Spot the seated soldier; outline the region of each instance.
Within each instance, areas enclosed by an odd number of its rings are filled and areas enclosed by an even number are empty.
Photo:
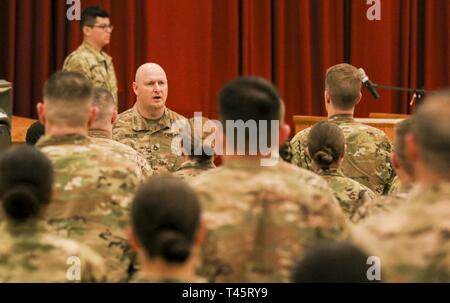
[[[293,272],[292,278],[292,282],[297,283],[356,283],[381,282],[375,279],[372,281],[368,280],[367,273],[369,267],[367,263],[369,256],[364,252],[358,248],[347,242],[324,241],[313,246],[306,251],[303,257],[297,264]]]
[[[108,150],[118,152],[141,168],[143,177],[149,177],[153,175],[153,171],[145,158],[138,152],[129,146],[121,143],[112,139],[112,132],[113,124],[117,118],[117,114],[116,105],[113,96],[110,91],[104,88],[94,87],[93,90],[93,98],[92,105],[97,108],[97,115],[89,128],[88,135],[93,141],[95,143],[103,147]]]
[[[48,79],[44,88],[44,103],[37,103],[39,118],[44,125],[46,134],[35,144],[53,163],[55,178],[55,193],[46,213],[46,218],[59,234],[84,242],[103,255],[107,269],[108,281],[127,281],[134,257],[126,240],[125,229],[128,225],[129,209],[134,192],[143,179],[140,167],[120,153],[106,149],[88,137],[88,128],[95,118],[96,108],[92,106],[92,83],[83,76],[75,72],[57,72]]]
[[[339,64],[328,68],[326,75],[324,96],[325,106],[328,116],[328,121],[336,124],[343,130],[347,146],[346,153],[341,168],[344,175],[366,186],[378,194],[387,194],[395,174],[390,162],[390,154],[392,150],[392,146],[386,134],[378,129],[355,121],[353,117],[356,105],[361,101],[361,81],[358,71],[354,66],[347,64]],[[315,170],[307,153],[307,139],[310,127],[298,133],[291,141],[292,155],[291,163],[310,170]]]
[[[365,207],[368,202],[375,198],[375,194],[367,187],[345,176],[341,171],[340,166],[343,160],[346,148],[344,135],[341,129],[336,125],[325,121],[315,124],[311,129],[308,136],[308,154],[318,169],[317,173],[324,178],[332,189],[341,207],[348,216],[352,222],[357,222],[366,215]]]
[[[214,127],[213,122],[204,117],[198,118],[195,117],[188,120],[186,126],[183,130],[182,137],[183,141],[183,151],[187,159],[174,174],[174,175],[183,179],[197,176],[209,169],[215,168],[214,159]]]
[[[409,191],[413,184],[414,180],[414,171],[412,166],[409,160],[406,155],[405,138],[412,130],[414,123],[414,118],[408,118],[396,124],[395,129],[395,137],[394,146],[395,150],[391,155],[391,161],[394,168],[397,174],[392,183],[392,185],[389,191],[389,195],[404,196]]]
[[[129,241],[133,249],[137,251],[139,257],[141,269],[131,281],[138,282],[202,282],[195,274],[195,268],[200,246],[204,236],[204,230],[200,221],[200,206],[197,196],[185,183],[171,176],[158,176],[151,179],[139,188],[134,198],[131,213],[132,229],[129,233]]]
[[[46,222],[41,219],[52,193],[53,179],[52,163],[38,150],[22,144],[22,146],[13,147],[4,152],[0,160],[0,198],[2,210],[6,219],[0,223],[0,282],[66,282],[72,280],[86,282],[100,282],[104,280],[105,274],[105,268],[101,256],[82,244],[74,241],[60,238],[48,231]],[[77,257],[80,262],[79,278],[76,274],[72,276],[67,274],[70,268],[69,257]]]

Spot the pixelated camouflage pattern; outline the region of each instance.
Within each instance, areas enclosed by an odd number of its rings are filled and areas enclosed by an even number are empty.
[[[210,169],[212,169],[216,167],[212,159],[210,161],[201,163],[195,160],[189,160],[184,162],[177,171],[174,172],[173,175],[181,179],[186,180],[197,176],[201,174]]]
[[[180,150],[180,156],[173,153],[171,147],[172,141],[175,137],[180,135],[181,129],[176,122],[178,119],[187,120],[184,117],[166,108],[162,117],[158,120],[148,120],[142,117],[139,113],[136,104],[134,107],[120,114],[117,119],[113,127],[113,139],[129,146],[130,146],[144,156],[148,161],[155,174],[158,175],[169,172],[173,172],[177,170],[183,161]]]
[[[405,201],[387,213],[379,214],[368,219],[353,229],[353,240],[370,254],[381,258],[381,272],[383,280],[389,282],[450,282],[450,183],[444,182],[430,185],[417,184],[412,188]]]
[[[99,130],[89,130],[88,134],[90,138],[92,138],[93,142],[105,148],[113,151],[119,153],[137,165],[142,170],[142,175],[146,178],[153,176],[153,171],[148,162],[142,155],[132,148],[126,145],[114,140],[110,139],[107,134],[103,131]]]
[[[46,222],[29,221],[22,223],[4,222],[0,223],[0,282],[75,282],[105,282],[106,270],[101,256],[88,247],[75,241],[58,237],[47,231]],[[79,258],[80,262],[80,281],[68,281],[66,274],[72,264],[67,262],[70,256],[75,256]]]
[[[104,52],[100,52],[86,42],[84,42],[65,59],[62,70],[78,72],[82,74],[90,80],[95,87],[101,87],[107,89],[112,93],[116,105],[118,104],[117,85],[117,81],[115,72],[111,57]]]
[[[368,187],[374,192],[378,194],[387,194],[395,174],[390,161],[390,154],[393,148],[389,139],[384,132],[376,128],[355,121],[351,115],[346,115],[340,114],[329,118],[328,122],[336,123],[342,130],[344,134],[347,146],[347,152],[341,167],[344,175]],[[303,168],[314,171],[316,168],[307,153],[307,140],[310,128],[308,128],[298,133],[291,141],[292,157],[291,163]]]
[[[348,235],[348,221],[335,199],[331,190],[323,179],[315,174],[280,160],[273,166],[261,166],[259,161],[236,160],[226,162],[224,166],[208,171],[189,182],[199,195],[203,213],[203,218],[208,229],[206,239],[202,249],[202,265],[198,272],[212,282],[288,282],[293,267],[296,261],[308,247],[320,239],[346,239]]]
[[[128,270],[130,263],[135,257],[128,244],[125,231],[129,221],[129,213],[130,205],[135,189],[144,180],[140,170],[136,165],[117,153],[110,151],[94,143],[89,137],[82,135],[69,135],[60,137],[44,136],[35,144],[53,163],[55,176],[54,195],[45,216],[49,223],[60,236],[73,238],[91,247],[104,257],[108,273],[108,281],[125,281],[128,277]]]
[[[367,215],[367,211],[365,211],[365,207],[376,197],[372,190],[361,184],[347,177],[339,169],[333,168],[326,170],[318,170],[318,174],[324,179],[325,179],[332,190],[341,207],[351,221],[357,223]]]

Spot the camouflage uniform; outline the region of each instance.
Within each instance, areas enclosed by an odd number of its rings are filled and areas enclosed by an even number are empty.
[[[296,167],[281,160],[274,166],[261,166],[259,161],[234,160],[216,169],[208,171],[192,180],[191,184],[199,195],[203,212],[203,218],[208,228],[207,237],[203,246],[202,266],[199,273],[207,277],[209,281],[230,282],[288,282],[293,266],[304,250],[319,239],[346,239],[348,222],[334,197],[332,192],[324,180],[313,173]]]
[[[380,257],[381,261],[381,267],[382,279],[389,282],[450,282],[450,183],[444,182],[426,186],[422,184],[417,184],[412,188],[405,201],[390,212],[370,218],[362,224],[357,226],[353,233],[354,241],[372,255]]]
[[[104,88],[108,90],[112,93],[116,105],[118,104],[117,85],[117,81],[115,72],[111,57],[104,52],[100,52],[86,42],[84,42],[65,59],[62,70],[67,71],[73,71],[81,73],[90,80],[94,86]]]
[[[333,168],[326,170],[319,170],[318,174],[327,181],[328,184],[333,191],[341,207],[348,216],[351,221],[355,223],[359,222],[366,214],[365,208],[369,202],[375,198],[375,194],[369,188],[347,177],[338,169]]]
[[[135,163],[139,167],[141,168],[142,174],[145,178],[153,176],[153,171],[150,166],[146,159],[134,149],[126,145],[111,139],[110,139],[108,135],[104,132],[100,130],[89,130],[88,135],[92,139],[94,143],[104,147],[105,148],[121,154],[126,158]]]
[[[120,114],[115,123],[113,129],[113,139],[122,143],[130,146],[144,156],[148,161],[155,174],[161,174],[168,171],[172,172],[177,170],[182,162],[182,157],[172,153],[171,147],[172,139],[181,134],[181,124],[177,125],[176,121],[180,119],[185,120],[184,117],[166,108],[162,117],[158,120],[147,120],[139,114],[136,104],[134,107]]]
[[[136,275],[129,281],[132,283],[204,283],[208,282],[204,279],[200,277],[196,277],[196,276],[188,278],[170,278],[156,277],[146,273],[140,271],[136,273]]]
[[[70,240],[57,237],[46,230],[46,224],[42,222],[30,221],[19,224],[4,221],[0,226],[0,282],[69,282],[66,275],[68,271],[70,272],[71,263],[68,264],[68,258],[74,256],[79,258],[81,267],[80,272],[81,282],[104,282],[106,273],[102,257],[87,247],[77,242]]]
[[[199,175],[210,169],[212,169],[216,167],[212,160],[205,163],[201,163],[197,161],[193,160],[188,160],[183,163],[177,171],[173,173],[173,175],[182,179],[187,179],[198,176]]]
[[[340,114],[330,117],[327,121],[335,123],[341,128],[344,134],[347,145],[347,152],[341,167],[344,175],[366,186],[379,195],[387,193],[395,174],[390,161],[390,154],[392,151],[392,145],[386,134],[382,131],[376,128],[356,122],[351,115]],[[291,147],[293,156],[290,162],[308,170],[316,170],[312,162],[307,153],[307,141],[310,127],[298,133],[291,141]]]
[[[412,186],[412,184],[403,184],[398,176],[396,176],[393,181],[390,189],[388,195],[391,196],[395,196],[402,197],[406,195],[410,190]]]
[[[135,164],[129,161],[120,154],[106,150],[92,141],[89,137],[81,135],[69,135],[59,137],[45,136],[40,139],[36,145],[53,162],[55,177],[54,196],[46,212],[46,219],[59,235],[72,238],[88,245],[97,251],[104,257],[107,268],[109,281],[123,281],[127,279],[130,260],[135,257],[130,251],[124,230],[128,223],[130,204],[135,190],[143,178],[140,171]]]

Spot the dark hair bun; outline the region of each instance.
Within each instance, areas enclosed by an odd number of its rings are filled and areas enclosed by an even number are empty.
[[[160,232],[157,236],[155,243],[157,248],[159,248],[161,256],[166,260],[170,262],[174,262],[181,263],[185,262],[188,258],[190,254],[190,244],[186,238],[182,233],[172,230],[165,230]]]
[[[18,221],[22,221],[34,217],[38,214],[40,207],[39,201],[35,195],[28,187],[21,185],[14,187],[6,192],[3,197],[3,207],[6,213],[9,218]]]
[[[331,149],[327,147],[324,147],[319,151],[314,154],[314,161],[322,168],[328,168],[334,162],[333,153]]]

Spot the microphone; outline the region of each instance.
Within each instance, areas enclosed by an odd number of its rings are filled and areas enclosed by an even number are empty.
[[[358,70],[360,78],[365,87],[367,88],[373,97],[373,98],[378,99],[380,98],[380,96],[377,91],[374,84],[370,81],[364,70],[361,68],[358,69]]]

